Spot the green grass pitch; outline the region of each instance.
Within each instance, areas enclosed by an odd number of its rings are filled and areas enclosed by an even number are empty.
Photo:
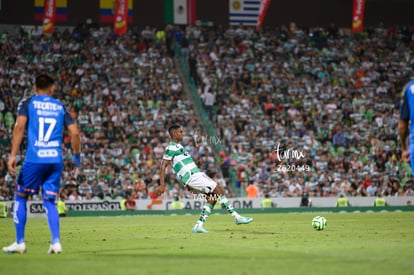
[[[26,241],[28,249],[27,254],[0,254],[0,274],[253,274],[414,274],[414,212],[388,212],[386,213],[316,213],[278,214],[251,214],[255,221],[248,225],[235,225],[229,215],[211,215],[205,226],[210,232],[209,234],[195,234],[190,231],[198,216],[133,216],[111,217],[69,217],[61,219],[61,229],[63,253],[59,255],[47,255],[49,236],[46,218],[29,218],[26,230]],[[13,219],[0,219],[0,246],[9,245],[14,239]],[[311,225],[312,217],[323,214],[327,219],[327,228],[323,231],[315,231]]]

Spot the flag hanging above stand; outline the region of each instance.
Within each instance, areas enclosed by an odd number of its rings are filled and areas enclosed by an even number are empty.
[[[259,15],[261,0],[229,0],[229,25],[240,25],[257,26],[258,20],[258,15]]]
[[[124,35],[127,31],[128,8],[128,0],[116,0],[115,5],[114,27],[114,34],[117,35]]]
[[[196,0],[164,0],[165,18],[165,24],[176,24],[180,25],[195,24],[197,19],[196,10]]]
[[[43,34],[48,35],[52,35],[54,31],[56,14],[56,0],[46,0],[44,7],[43,26]]]
[[[268,9],[270,5],[271,0],[261,0],[260,3],[260,8],[258,18],[257,26],[257,30],[260,31],[262,28],[263,22]]]
[[[365,4],[365,0],[354,0],[353,4],[352,23],[352,33],[356,33],[364,31],[363,30],[364,16]]]

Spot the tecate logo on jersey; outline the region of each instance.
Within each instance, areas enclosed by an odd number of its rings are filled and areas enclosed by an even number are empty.
[[[63,110],[63,106],[55,103],[49,102],[33,101],[34,107],[36,109],[51,111],[56,111]]]
[[[39,150],[37,154],[38,156],[38,157],[42,158],[53,157],[57,157],[58,155],[58,154],[57,150],[53,149],[48,149],[44,150]]]

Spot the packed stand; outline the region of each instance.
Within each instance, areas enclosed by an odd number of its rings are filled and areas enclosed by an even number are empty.
[[[409,27],[393,28],[381,27],[370,29],[359,35],[348,34],[334,26],[324,29],[301,29],[293,24],[288,27],[269,29],[259,33],[252,28],[242,27],[219,28],[187,27],[184,44],[189,44],[188,62],[190,75],[196,86],[206,109],[217,129],[226,149],[222,154],[223,168],[233,166],[237,174],[236,195],[244,196],[253,184],[260,198],[267,194],[271,197],[329,197],[343,194],[349,196],[375,196],[380,193],[386,196],[405,196],[414,194],[410,165],[400,162],[397,127],[402,88],[413,74],[414,66],[414,29]]]
[[[173,63],[173,42],[176,36],[182,35],[182,31],[168,27],[164,30],[131,28],[127,35],[121,38],[113,36],[111,28],[101,28],[83,25],[74,29],[57,32],[50,38],[42,36],[37,29],[30,31],[22,29],[16,34],[3,33],[0,42],[0,58],[0,150],[2,157],[0,163],[0,199],[12,200],[16,178],[7,174],[7,162],[11,147],[11,138],[12,128],[15,121],[17,104],[23,97],[31,94],[35,76],[43,71],[56,75],[57,81],[55,96],[63,101],[81,130],[82,148],[82,168],[80,174],[76,175],[72,173],[70,138],[64,135],[65,162],[61,182],[61,198],[72,201],[93,199],[100,200],[131,198],[136,199],[154,198],[153,190],[158,186],[160,164],[165,148],[169,141],[167,128],[174,123],[182,125],[185,132],[184,145],[201,168],[213,177],[219,172],[215,158],[211,157],[212,149],[207,145],[195,146],[193,134],[198,131],[200,126],[194,114],[191,102],[186,98],[181,81]],[[192,194],[179,185],[170,168],[166,175],[170,190],[164,194],[165,198],[186,197],[190,198]],[[20,156],[20,165],[24,158],[24,150]],[[37,200],[36,194],[32,199]]]

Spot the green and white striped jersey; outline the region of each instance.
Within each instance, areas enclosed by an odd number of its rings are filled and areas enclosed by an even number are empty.
[[[175,142],[170,142],[166,148],[163,157],[164,160],[168,160],[172,161],[173,170],[179,180],[185,185],[186,185],[192,174],[196,173],[200,171],[193,160],[191,156],[187,151],[182,145]]]

